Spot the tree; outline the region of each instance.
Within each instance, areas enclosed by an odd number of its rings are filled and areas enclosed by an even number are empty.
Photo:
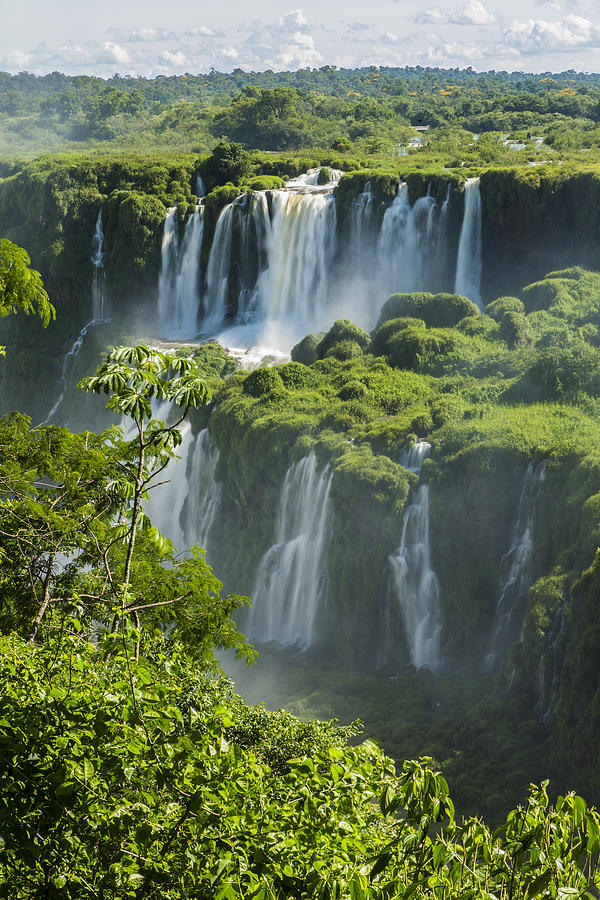
[[[190,411],[208,402],[211,396],[192,357],[173,352],[163,352],[143,346],[114,348],[93,376],[83,379],[79,386],[85,390],[110,395],[106,407],[132,420],[129,440],[118,428],[109,433],[109,448],[117,457],[120,474],[107,487],[119,512],[112,523],[100,523],[103,533],[97,533],[80,560],[92,566],[85,576],[85,598],[106,611],[118,608],[120,614],[132,618],[138,630],[137,657],[140,651],[142,624],[145,620],[149,629],[163,622],[180,623],[180,636],[185,635],[197,655],[206,655],[215,643],[246,654],[248,648],[231,619],[230,614],[247,600],[236,595],[220,598],[221,588],[197,547],[192,547],[188,557],[179,557],[171,542],[165,539],[151,523],[143,508],[151,490],[158,487],[156,480],[166,469],[182,439],[179,427]],[[152,416],[152,400],[170,402],[179,409],[176,421],[169,425]]]
[[[0,316],[19,311],[23,311],[28,314],[37,313],[46,327],[55,316],[55,311],[43,286],[40,274],[30,267],[30,258],[26,251],[7,239],[0,239]]]
[[[230,142],[224,139],[214,149],[211,156],[204,160],[199,169],[202,178],[210,189],[228,182],[238,183],[251,172],[251,162],[249,153],[245,151],[240,143]]]

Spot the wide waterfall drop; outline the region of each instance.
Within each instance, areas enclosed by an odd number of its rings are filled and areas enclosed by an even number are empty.
[[[204,428],[198,434],[188,455],[187,470],[187,498],[183,512],[183,529],[187,546],[196,543],[201,547],[207,549],[211,530],[221,497],[221,485],[214,479],[219,453],[209,434],[208,428]]]
[[[328,328],[332,320],[330,283],[336,246],[336,210],[333,195],[315,192],[274,191],[272,197],[272,219],[266,242],[267,269],[261,275],[257,289],[259,314],[265,321],[265,343],[282,348],[288,347],[308,332]]]
[[[393,292],[430,291],[435,292],[450,288],[447,283],[448,229],[448,211],[449,193],[441,208],[430,194],[417,199],[413,207],[410,203],[407,183],[400,183],[397,194],[392,203],[385,211],[377,242],[376,259],[376,270],[383,299]]]
[[[104,266],[104,238],[102,214],[101,208],[97,218],[94,234],[92,238],[90,260],[93,268],[91,288],[92,300],[92,318],[96,323],[104,322],[107,318],[106,281]]]
[[[173,339],[195,337],[198,329],[198,314],[200,299],[200,263],[204,226],[204,209],[202,205],[198,205],[186,224],[181,247],[179,247],[177,237],[176,208],[169,209],[165,221],[161,253],[161,271],[159,279],[158,307],[159,325],[162,336]]]
[[[464,195],[464,213],[459,242],[454,292],[463,295],[474,301],[479,307],[483,309],[480,293],[480,286],[482,266],[482,209],[479,178],[471,178],[466,180]]]
[[[533,579],[534,522],[535,504],[541,486],[545,479],[546,463],[535,465],[530,462],[524,475],[515,522],[513,527],[510,546],[501,563],[501,584],[496,606],[490,648],[484,662],[485,669],[493,669],[500,658],[520,636],[522,628],[528,591]]]
[[[305,648],[315,643],[317,614],[324,595],[327,578],[327,555],[331,534],[332,514],[329,496],[333,476],[328,466],[319,470],[316,455],[312,452],[301,460],[291,465],[285,476],[277,514],[274,542],[259,563],[255,587],[252,593],[253,604],[244,630],[250,639],[263,643],[274,641],[280,644],[297,644]]]

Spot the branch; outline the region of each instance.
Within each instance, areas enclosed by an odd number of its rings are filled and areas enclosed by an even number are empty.
[[[125,608],[127,612],[137,612],[143,610],[171,605],[172,605],[188,597],[192,594],[192,591],[188,591],[182,595],[168,600]]]

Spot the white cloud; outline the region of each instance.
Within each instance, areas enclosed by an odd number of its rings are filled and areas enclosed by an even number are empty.
[[[201,25],[203,26],[195,26],[186,30],[184,35],[195,37],[223,37],[224,33],[215,30],[207,26]]]
[[[176,35],[171,29],[151,27],[143,25],[135,28],[123,30],[116,28],[109,29],[107,33],[117,41],[129,43],[146,43],[161,42],[176,39]]]
[[[160,59],[162,64],[166,64],[171,69],[180,70],[188,66],[190,61],[186,55],[180,50],[173,52],[166,50],[160,53]]]
[[[249,33],[244,43],[239,49],[240,65],[253,68],[265,68],[277,70],[301,68],[323,64],[323,56],[317,48],[307,20],[300,9],[284,14],[272,23],[253,22]]]
[[[588,19],[574,15],[569,15],[561,20],[552,21],[528,19],[527,21],[514,21],[505,29],[502,43],[522,54],[558,53],[580,49],[600,49],[600,26],[594,24]]]
[[[464,6],[458,9],[451,9],[444,13],[437,7],[424,10],[416,16],[414,21],[420,24],[444,24],[467,25],[486,25],[497,21],[496,15],[488,11],[480,0],[469,0]]]
[[[448,20],[439,8],[434,7],[432,8],[423,10],[415,17],[414,21],[419,24],[433,24],[440,23]]]

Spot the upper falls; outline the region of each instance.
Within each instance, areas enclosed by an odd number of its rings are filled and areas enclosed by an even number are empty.
[[[313,170],[288,182],[284,189],[244,194],[223,208],[217,221],[206,267],[202,270],[203,206],[198,207],[181,233],[174,207],[166,213],[159,284],[158,317],[161,338],[174,339],[215,336],[227,346],[261,346],[284,353],[308,332],[326,330],[336,318],[349,318],[365,328],[373,328],[382,304],[392,292],[457,290],[480,304],[479,284],[481,275],[481,204],[478,178],[466,181],[463,219],[458,248],[450,236],[449,208],[450,186],[441,205],[428,193],[411,205],[407,185],[401,182],[396,198],[383,214],[369,181],[351,203],[346,235],[341,241],[334,188],[342,173],[329,170],[330,184],[319,184],[319,170]]]

